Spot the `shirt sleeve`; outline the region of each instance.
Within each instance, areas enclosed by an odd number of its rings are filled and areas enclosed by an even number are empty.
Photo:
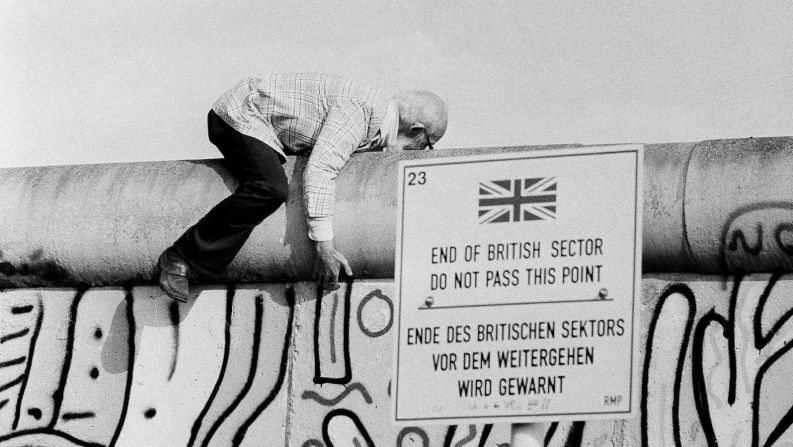
[[[323,124],[307,164],[303,177],[304,185],[303,196],[306,209],[309,232],[309,238],[316,241],[333,240],[332,219],[335,208],[335,180],[338,174],[365,136],[368,129],[363,106],[351,103],[350,105],[331,108]]]

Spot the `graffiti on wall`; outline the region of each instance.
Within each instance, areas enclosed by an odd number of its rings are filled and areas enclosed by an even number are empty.
[[[788,430],[793,422],[793,400],[785,396],[790,383],[788,371],[793,365],[793,360],[785,356],[792,346],[793,324],[790,320],[793,310],[790,299],[793,294],[793,280],[777,272],[764,281],[737,275],[719,300],[702,300],[694,289],[703,287],[702,283],[675,284],[666,288],[659,298],[648,329],[642,398],[642,439],[645,446],[675,445],[738,446],[760,446],[787,445],[793,438]]]
[[[184,304],[167,301],[156,287],[82,289],[16,289],[0,293],[0,446],[54,445],[73,446],[246,446],[278,444],[306,447],[388,446],[405,447],[506,447],[509,442],[509,425],[477,425],[392,427],[390,421],[391,336],[395,318],[391,282],[361,281],[321,297],[310,283],[254,285],[202,289],[195,301]],[[793,358],[787,355],[793,335],[793,280],[786,274],[753,276],[645,278],[642,305],[644,348],[640,420],[632,421],[600,421],[548,424],[547,446],[783,446],[793,442],[793,396],[788,392]]]
[[[11,290],[0,293],[0,446],[29,445],[120,446],[126,445],[247,446],[276,443],[303,446],[497,446],[508,442],[508,431],[487,425],[440,427],[390,427],[389,418],[391,328],[394,316],[390,282],[349,284],[328,296],[320,297],[311,283],[202,289],[194,301],[184,304],[173,302],[151,287],[85,289],[81,290],[23,289]]]
[[[723,261],[722,270],[731,272],[740,271],[754,271],[771,266],[788,271],[793,269],[793,202],[761,202],[738,208],[729,215],[722,229],[720,241]]]

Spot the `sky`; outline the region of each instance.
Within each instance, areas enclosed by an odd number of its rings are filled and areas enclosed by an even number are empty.
[[[450,126],[437,148],[577,143],[672,142],[710,139],[793,135],[793,2],[571,1],[465,1],[443,2],[411,1],[214,2],[204,1],[71,1],[3,0],[0,4],[0,104],[5,112],[0,122],[0,167],[213,158],[221,156],[206,138],[206,113],[223,91],[248,75],[273,71],[327,71],[391,90],[414,87],[433,90],[447,101]]]

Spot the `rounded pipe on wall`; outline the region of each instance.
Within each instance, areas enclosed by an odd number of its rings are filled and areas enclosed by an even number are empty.
[[[84,284],[101,285],[152,281],[157,258],[162,251],[236,187],[236,181],[224,168],[221,160],[202,160],[15,168],[0,170],[0,287],[21,287]],[[762,271],[793,267],[793,175],[793,139],[786,137],[645,145],[645,161],[643,263],[645,272],[689,272],[720,273],[737,270]],[[454,149],[438,151],[366,153],[354,155],[336,180],[335,246],[348,258],[357,278],[386,278],[393,277],[398,161],[407,159],[552,149],[566,146],[521,146],[505,148]],[[237,281],[292,281],[309,279],[314,253],[307,234],[301,194],[305,157],[291,157],[285,166],[290,185],[288,202],[256,228],[228,271],[229,279]]]

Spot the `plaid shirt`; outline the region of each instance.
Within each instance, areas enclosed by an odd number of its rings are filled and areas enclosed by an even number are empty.
[[[295,153],[310,153],[304,176],[303,196],[309,224],[309,237],[314,240],[329,240],[334,238],[331,223],[335,202],[335,178],[354,151],[378,145],[378,132],[391,97],[382,91],[362,86],[354,82],[323,73],[294,73],[258,75],[244,79],[221,96],[212,108],[224,121],[239,132],[262,141],[285,157],[284,147]]]

